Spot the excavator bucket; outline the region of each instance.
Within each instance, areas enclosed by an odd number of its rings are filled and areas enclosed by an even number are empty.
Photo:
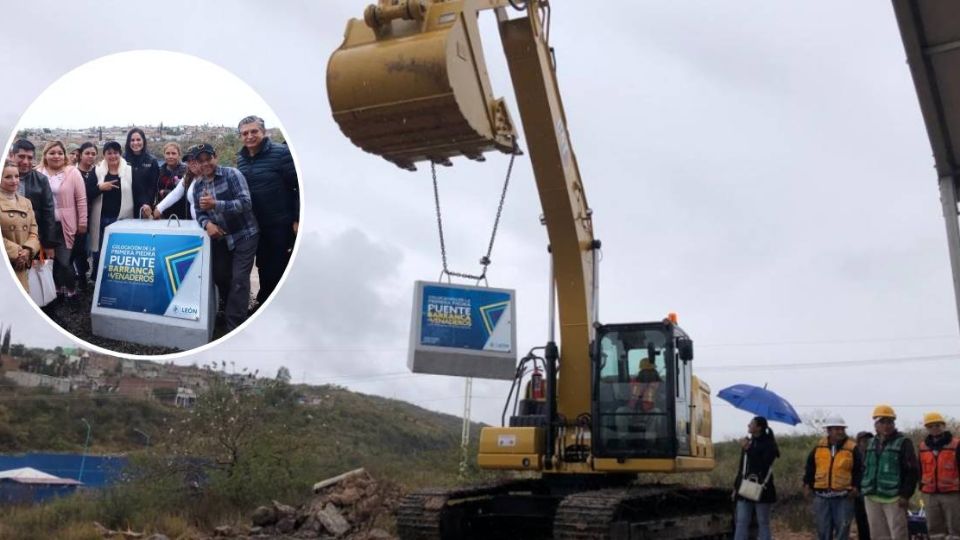
[[[510,153],[514,151],[515,130],[503,100],[493,98],[480,44],[476,11],[464,11],[463,0],[432,2],[424,0],[380,0],[380,4],[368,6],[364,20],[352,19],[348,24],[343,44],[331,55],[327,70],[328,95],[334,118],[342,130],[357,146],[409,170],[416,170],[415,162],[427,160],[448,166],[452,157],[461,156],[482,161],[484,153],[494,150]]]

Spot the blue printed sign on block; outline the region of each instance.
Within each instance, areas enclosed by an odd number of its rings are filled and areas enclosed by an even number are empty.
[[[110,234],[103,256],[103,267],[97,303],[100,307],[186,319],[197,320],[200,314],[199,286],[185,286],[185,280],[191,268],[202,260],[202,237],[188,235],[119,233]]]
[[[421,345],[428,345],[484,351],[512,352],[511,333],[512,323],[510,313],[511,297],[510,293],[478,288],[470,288],[434,285],[424,285],[423,290],[421,310],[420,341]]]
[[[515,376],[516,363],[515,292],[512,290],[418,281],[415,286],[408,367],[418,373],[511,380]]]

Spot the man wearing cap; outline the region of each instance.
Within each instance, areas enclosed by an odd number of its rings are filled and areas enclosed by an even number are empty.
[[[919,459],[921,467],[921,491],[926,513],[928,533],[931,540],[960,540],[960,455],[957,450],[958,442],[946,428],[946,422],[939,412],[930,412],[924,415],[924,425],[929,434],[919,445]]]
[[[259,228],[252,210],[252,201],[246,181],[242,173],[234,168],[219,166],[215,149],[211,144],[205,143],[197,146],[192,154],[200,168],[201,177],[191,185],[195,202],[194,213],[198,222],[207,232],[213,243],[213,271],[216,281],[218,276],[230,275],[225,308],[226,328],[228,332],[239,326],[247,317],[250,303],[250,276],[257,250],[259,235]],[[222,297],[224,287],[218,284]]]
[[[865,502],[871,537],[876,540],[908,540],[907,512],[909,501],[916,488],[919,474],[916,454],[912,442],[896,429],[895,423],[896,417],[895,411],[888,405],[878,405],[873,412],[876,436],[868,447],[864,460],[864,470],[861,482],[861,491],[865,497]]]
[[[854,500],[857,496],[862,472],[862,466],[855,442],[846,435],[846,424],[841,417],[831,417],[825,421],[826,436],[820,439],[817,445],[810,453],[807,460],[803,482],[804,492],[807,497],[814,493],[814,512],[816,523],[818,540],[847,540],[854,511]]]

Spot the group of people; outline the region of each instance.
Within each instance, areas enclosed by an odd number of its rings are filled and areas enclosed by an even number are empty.
[[[194,218],[212,239],[213,280],[219,293],[227,332],[244,322],[250,311],[250,275],[255,263],[260,285],[254,310],[275,290],[289,262],[299,225],[300,205],[299,184],[292,156],[287,146],[269,139],[263,118],[248,115],[237,124],[242,146],[237,155],[237,168],[221,166],[214,145],[205,142],[183,151],[176,141],[164,144],[162,160],[149,153],[147,136],[141,128],[130,129],[123,147],[116,141],[106,141],[100,150],[90,141],[69,152],[62,141],[47,141],[34,165],[36,148],[27,138],[15,141],[4,164],[0,186],[0,224],[7,256],[24,288],[29,290],[28,271],[37,258],[53,259],[58,299],[70,302],[96,278],[106,227],[122,219]]]
[[[847,540],[852,522],[856,518],[859,539],[905,540],[909,538],[907,508],[919,484],[929,538],[933,540],[960,540],[960,457],[957,439],[947,430],[944,417],[935,411],[925,414],[923,423],[928,435],[920,442],[918,453],[912,441],[896,428],[896,412],[889,405],[878,405],[873,412],[875,433],[860,432],[854,440],[847,436],[845,422],[839,417],[828,418],[824,425],[825,433],[808,455],[803,480],[805,496],[812,498],[818,540]],[[750,436],[742,442],[742,453],[732,497],[737,501],[735,539],[747,539],[751,523],[755,514],[761,540],[770,538],[770,510],[777,497],[772,474],[773,464],[780,454],[774,435],[764,417],[755,417],[748,426]],[[741,495],[741,487],[745,479],[763,484],[760,500],[751,500]]]

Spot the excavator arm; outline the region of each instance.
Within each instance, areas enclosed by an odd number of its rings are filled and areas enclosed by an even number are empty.
[[[537,478],[506,480],[495,484],[414,491],[403,498],[397,511],[397,531],[403,540],[435,540],[505,538],[543,538],[591,540],[618,538],[700,539],[726,537],[731,531],[728,490],[664,485],[633,485],[637,472],[669,473],[711,470],[714,465],[709,388],[692,375],[692,342],[671,317],[660,322],[597,325],[597,259],[599,247],[567,126],[548,37],[549,0],[381,0],[347,25],[344,42],[328,61],[327,84],[333,115],[343,132],[359,147],[411,171],[421,162],[447,166],[460,157],[481,161],[489,151],[518,152],[516,129],[503,99],[494,98],[483,56],[477,19],[480,11],[494,10],[512,81],[549,239],[552,280],[549,335],[544,355],[546,391],[542,398],[533,388],[507,426],[482,428],[478,461],[481,468],[545,472]],[[553,331],[556,311],[563,351],[558,349]]]
[[[543,212],[551,250],[562,348],[556,387],[547,391],[556,397],[557,417],[571,419],[590,411],[590,344],[596,318],[595,272],[598,243],[594,238],[591,215],[570,138],[542,14],[550,7],[547,0],[382,0],[366,9],[363,19],[350,20],[342,46],[333,54],[328,65],[327,86],[334,117],[344,133],[362,149],[381,156],[403,168],[413,170],[421,160],[443,165],[460,156],[480,161],[488,151],[515,152],[516,131],[503,99],[494,99],[480,41],[477,17],[482,10],[495,10],[502,42],[513,84]],[[510,19],[510,12],[519,7],[523,16]]]

